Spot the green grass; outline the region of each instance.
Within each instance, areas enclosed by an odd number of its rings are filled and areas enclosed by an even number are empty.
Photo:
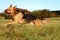
[[[58,17],[54,18],[51,18],[51,20],[49,24],[47,25],[41,25],[38,29],[36,26],[29,24],[25,24],[19,25],[21,24],[16,24],[9,26],[5,26],[7,27],[2,26],[1,24],[5,24],[8,20],[0,19],[0,36],[0,40],[60,40],[60,18],[56,18]]]

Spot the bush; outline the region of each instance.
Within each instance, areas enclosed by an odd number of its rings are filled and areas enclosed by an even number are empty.
[[[45,18],[49,18],[50,17],[50,13],[49,10],[43,9],[45,10],[38,10],[32,11],[32,15],[33,15],[37,16],[37,18],[44,19]]]

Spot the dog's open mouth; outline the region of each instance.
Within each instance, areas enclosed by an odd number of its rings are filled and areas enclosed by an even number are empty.
[[[11,16],[15,15],[12,13],[7,13],[7,15]]]

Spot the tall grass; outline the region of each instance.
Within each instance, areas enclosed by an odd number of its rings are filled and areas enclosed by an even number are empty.
[[[58,18],[51,18],[51,20],[49,24],[47,25],[41,25],[41,26],[37,28],[36,26],[29,24],[23,24],[19,25],[21,24],[16,24],[8,26],[5,27],[1,25],[0,28],[0,40],[60,40],[60,21],[58,21],[58,19],[60,20],[59,18],[57,19]],[[3,24],[7,22],[6,20],[2,20],[4,21],[0,20],[0,24],[2,24],[3,22]]]

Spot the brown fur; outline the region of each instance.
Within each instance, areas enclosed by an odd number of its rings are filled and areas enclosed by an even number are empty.
[[[35,27],[36,25],[38,28],[41,24],[41,20],[39,19],[38,19],[34,20]]]
[[[36,16],[30,14],[30,11],[24,9],[16,8],[16,6],[12,7],[12,5],[10,5],[10,7],[5,10],[5,13],[8,15],[12,16],[12,20],[10,21],[6,24],[4,26],[12,24],[21,23],[19,24],[28,23],[32,23],[37,26],[40,26],[42,22],[40,18],[39,20]]]
[[[12,20],[6,24],[4,26],[12,24],[21,23],[21,24],[26,22],[25,21],[25,20],[21,18],[23,17],[22,13],[19,13],[14,16],[13,17],[14,20]]]
[[[47,25],[49,24],[50,20],[50,18],[44,18],[46,19],[42,20],[42,24]]]
[[[10,7],[5,10],[5,14],[12,16],[12,19],[10,23],[9,21],[6,25],[5,23],[5,27],[7,25],[19,23],[24,23],[26,21],[23,19],[22,18],[24,15],[23,11],[24,12],[22,8],[22,10],[20,9],[17,10],[16,6],[12,7],[12,5],[10,5]]]

